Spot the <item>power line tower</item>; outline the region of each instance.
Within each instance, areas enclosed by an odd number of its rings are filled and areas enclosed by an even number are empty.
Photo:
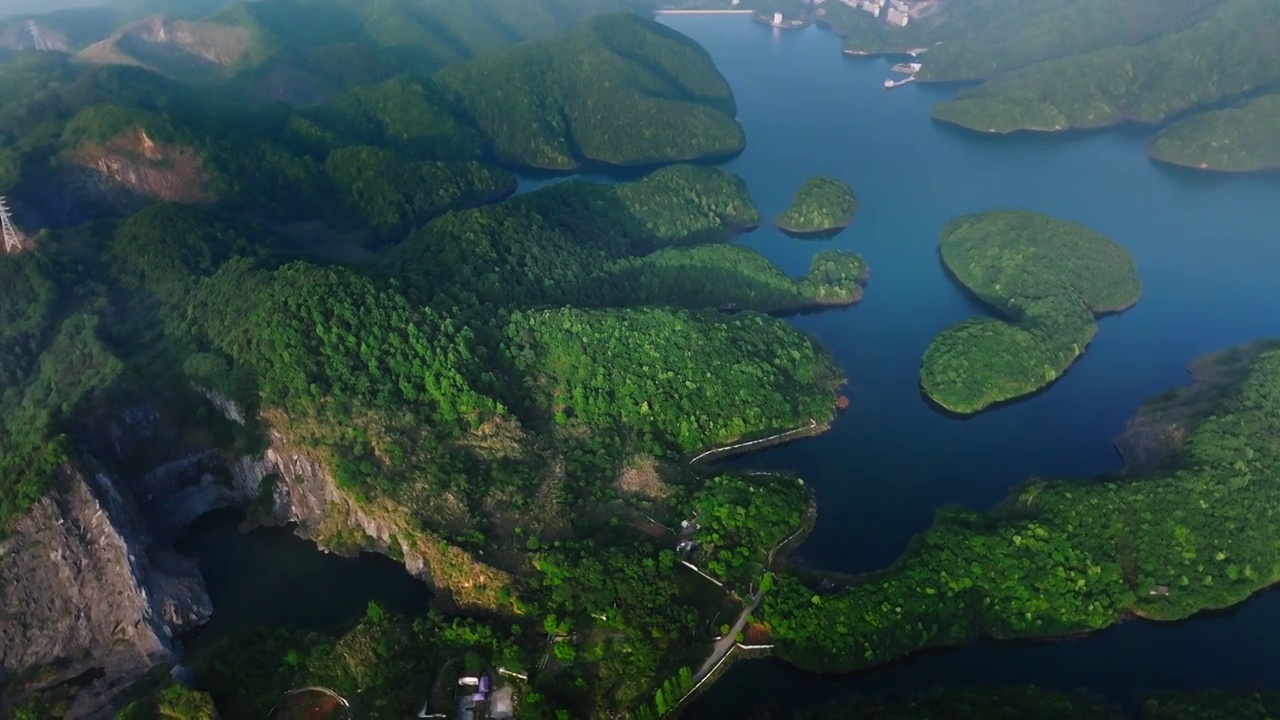
[[[11,212],[5,197],[0,196],[0,230],[3,234],[5,254],[14,253],[22,250],[22,237],[16,229],[11,220]]]
[[[34,20],[27,20],[26,23],[27,28],[33,39],[36,51],[48,51],[49,47],[45,42],[39,32],[39,28]]]

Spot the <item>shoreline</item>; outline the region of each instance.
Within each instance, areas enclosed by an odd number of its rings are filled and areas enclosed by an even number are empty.
[[[1280,173],[1280,163],[1273,164],[1251,169],[1241,169],[1218,167],[1212,166],[1207,163],[1194,164],[1171,159],[1154,153],[1153,149],[1154,139],[1148,146],[1146,152],[1149,159],[1157,164],[1179,169],[1192,171],[1202,174],[1225,176],[1240,176],[1273,174]]]
[[[847,297],[831,299],[808,298],[806,302],[789,305],[785,305],[758,311],[766,315],[783,319],[801,315],[812,314],[834,309],[847,308],[856,305],[861,302],[865,294],[864,288],[860,284],[858,290]],[[720,312],[733,313],[746,311],[741,308],[721,308]]]
[[[788,226],[779,218],[775,219],[773,224],[776,229],[796,239],[811,240],[826,240],[834,238],[850,226],[853,221],[853,215],[840,224],[818,229],[798,229],[793,226]]]
[[[829,430],[835,417],[821,424],[811,418],[809,424],[754,440],[742,441],[730,445],[717,447],[706,450],[690,458],[686,464],[690,465],[703,464],[723,458],[747,454],[766,449],[798,439],[820,435]]]

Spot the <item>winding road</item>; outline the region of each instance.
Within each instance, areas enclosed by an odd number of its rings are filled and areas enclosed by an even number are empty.
[[[714,671],[736,644],[736,637],[745,628],[748,618],[758,607],[762,599],[762,593],[758,591],[755,595],[750,598],[751,602],[742,612],[728,633],[716,643],[711,654],[694,675],[692,679],[695,687]]]

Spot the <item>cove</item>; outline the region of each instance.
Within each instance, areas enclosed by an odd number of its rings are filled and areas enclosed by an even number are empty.
[[[1085,478],[1120,469],[1112,440],[1144,399],[1187,381],[1186,365],[1200,354],[1280,333],[1271,268],[1280,266],[1280,243],[1271,231],[1280,183],[1275,176],[1216,176],[1156,165],[1145,156],[1151,132],[1133,129],[1062,135],[981,136],[932,122],[928,109],[955,89],[915,84],[887,92],[882,88],[891,60],[843,58],[838,37],[822,30],[774,31],[737,17],[666,17],[662,20],[705,46],[734,88],[749,147],[724,167],[744,177],[765,220],[778,215],[807,176],[828,175],[850,182],[862,203],[852,226],[829,243],[808,243],[788,238],[767,225],[741,239],[793,274],[802,273],[818,249],[848,249],[864,254],[872,272],[863,303],[851,309],[796,317],[794,323],[831,349],[850,378],[851,410],[825,435],[729,462],[730,466],[796,471],[816,490],[818,523],[797,557],[815,567],[857,574],[890,565],[939,507],[950,503],[985,510],[1028,476]],[[957,215],[999,209],[1030,209],[1083,223],[1111,237],[1135,257],[1145,293],[1136,308],[1104,320],[1090,349],[1062,379],[1040,395],[963,420],[947,417],[931,408],[918,392],[919,359],[936,332],[983,311],[946,277],[935,250],[942,226]],[[904,663],[854,676],[811,677],[775,661],[739,663],[690,708],[689,718],[742,718],[750,707],[794,708],[802,699],[828,699],[855,692],[929,687],[947,683],[1033,683],[1070,689],[1084,686],[1120,701],[1141,690],[1231,684],[1280,686],[1280,675],[1254,661],[1280,642],[1280,595],[1269,592],[1230,612],[1169,626],[1134,622],[1082,640],[1042,645],[983,645],[919,656]]]
[[[210,621],[186,636],[186,646],[196,653],[222,639],[261,628],[284,625],[314,631],[341,631],[349,623],[364,615],[369,601],[376,601],[389,611],[411,615],[425,613],[432,599],[427,586],[406,573],[402,565],[380,555],[365,554],[352,559],[322,552],[312,543],[294,535],[292,527],[264,527],[241,533],[239,527],[244,515],[233,511],[216,511],[196,521],[178,544],[178,550],[196,559],[208,587],[214,611]]]

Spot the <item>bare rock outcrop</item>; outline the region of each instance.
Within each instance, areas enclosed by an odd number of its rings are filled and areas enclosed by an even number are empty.
[[[119,212],[132,212],[151,200],[199,205],[212,204],[217,198],[210,189],[210,181],[201,156],[192,148],[155,141],[144,129],[135,127],[119,134],[104,143],[84,143],[63,153],[61,157],[70,174],[67,179],[74,194],[89,203],[114,209]]]
[[[176,661],[175,637],[205,621],[213,610],[198,570],[190,560],[154,547],[131,499],[120,492],[111,476],[99,474],[90,477],[69,468],[60,473],[55,489],[38,503],[0,544],[0,695],[12,702],[26,690],[74,681],[79,686],[68,717],[97,717],[106,714],[132,682],[159,666]]]
[[[441,538],[416,525],[409,513],[389,502],[356,502],[341,488],[327,466],[311,450],[292,445],[286,435],[273,430],[269,449],[260,457],[242,458],[230,467],[235,487],[257,487],[270,482],[270,508],[260,508],[256,521],[266,524],[296,524],[296,533],[333,552],[349,555],[364,551],[380,552],[402,561],[409,573],[427,583],[434,590],[437,603],[443,607],[491,609],[500,605],[499,590],[511,582],[510,574],[484,563],[463,549],[441,542]]]
[[[80,61],[95,64],[137,65],[167,75],[185,77],[215,74],[242,61],[252,46],[252,32],[244,27],[207,21],[192,21],[153,15],[123,28],[109,37],[82,50],[76,57]]]

